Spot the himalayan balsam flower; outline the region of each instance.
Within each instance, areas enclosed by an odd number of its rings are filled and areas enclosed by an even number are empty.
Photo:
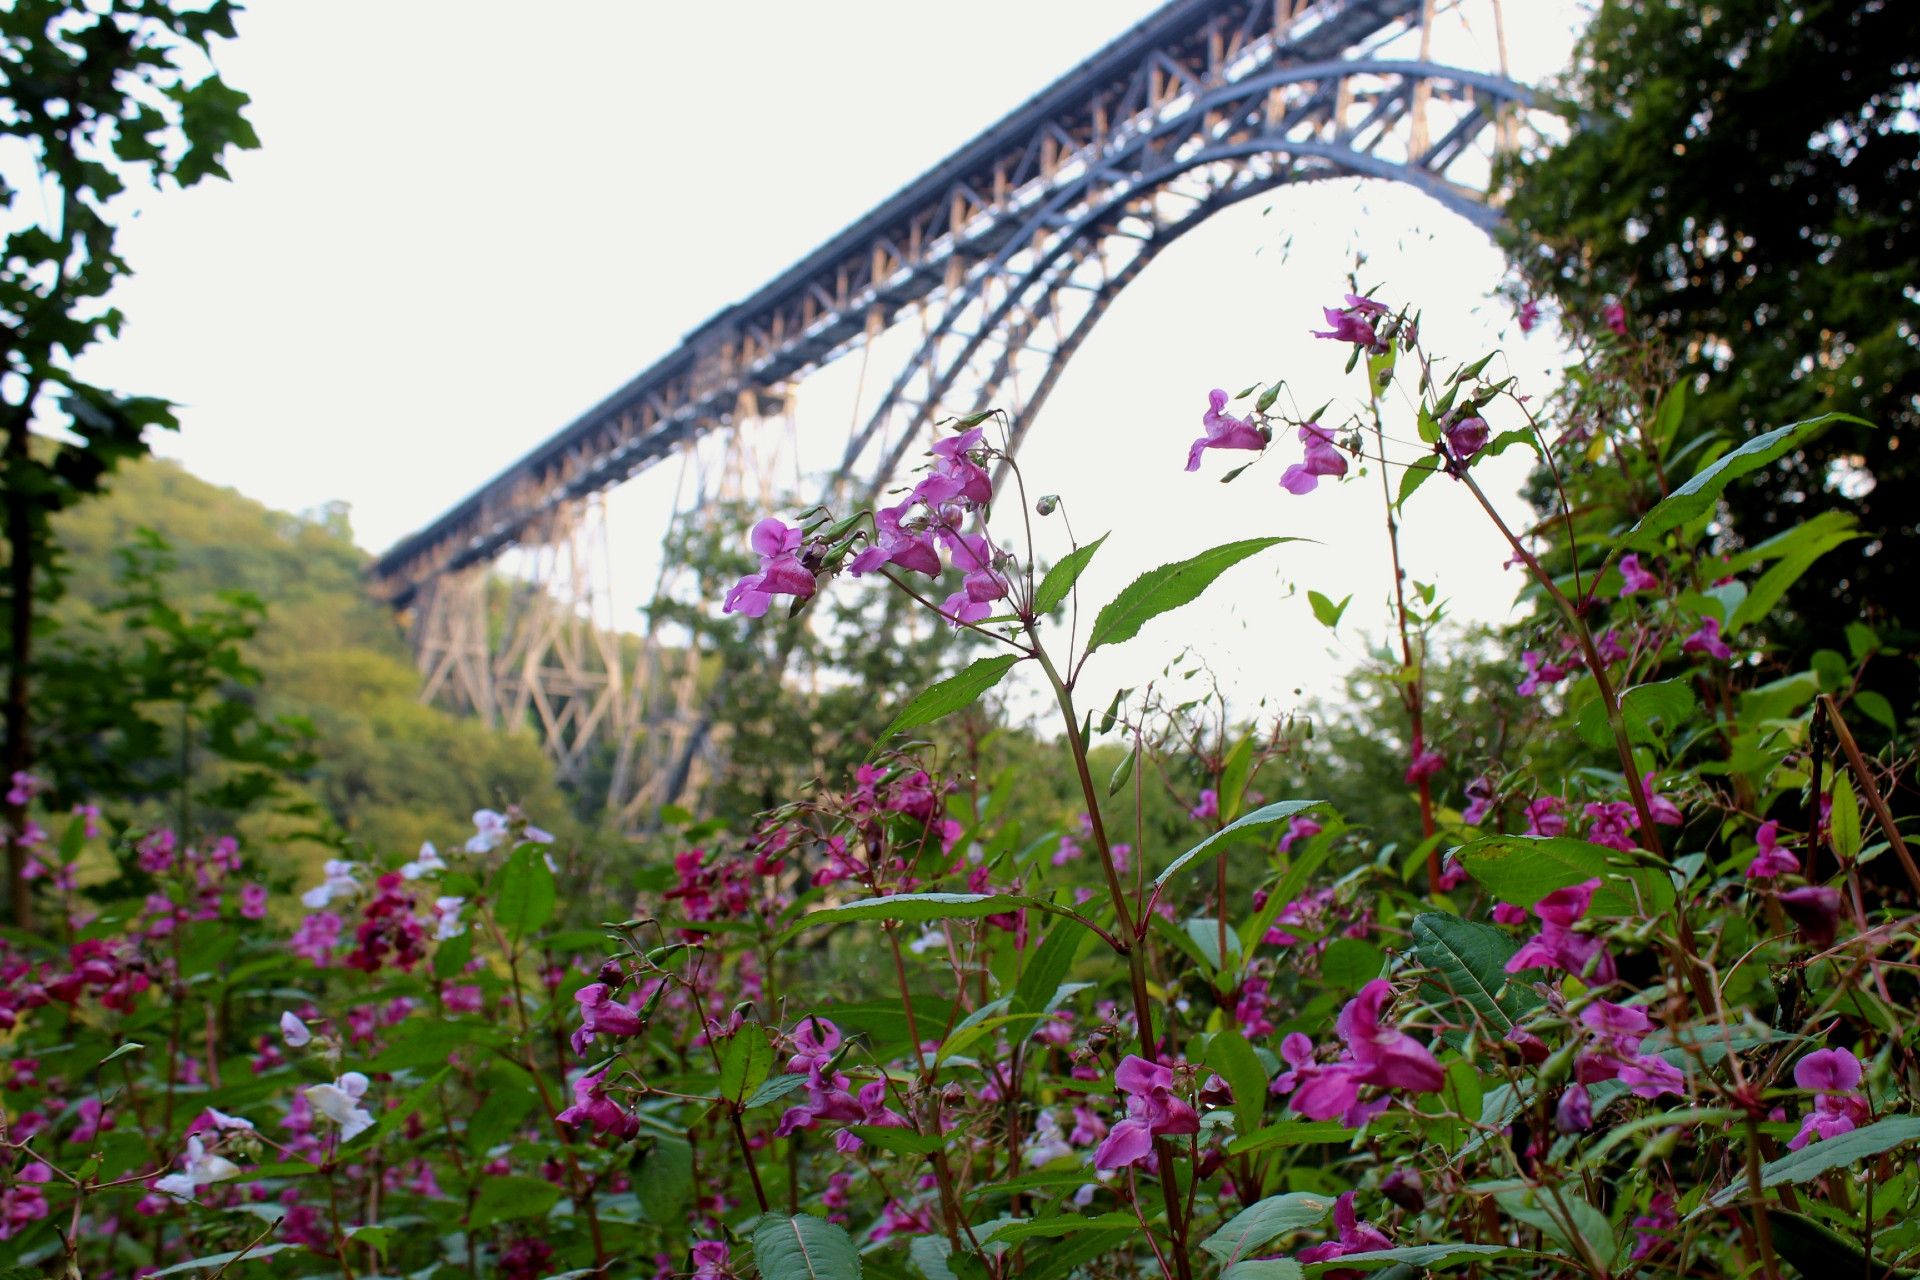
[[[1422,748],[1413,754],[1404,773],[1404,779],[1411,786],[1430,779],[1444,767],[1445,757],[1433,748]]]
[[[1320,834],[1324,829],[1322,825],[1309,816],[1295,816],[1289,820],[1288,829],[1277,844],[1278,853],[1289,854],[1296,843]]]
[[[1468,825],[1477,826],[1483,823],[1491,813],[1496,798],[1493,780],[1483,775],[1468,781],[1464,790],[1468,802],[1461,814],[1462,821]]]
[[[1323,308],[1323,315],[1331,328],[1326,331],[1313,331],[1313,336],[1321,339],[1350,343],[1376,353],[1384,353],[1387,345],[1379,339],[1375,327],[1376,322],[1390,314],[1387,307],[1369,298],[1348,294],[1344,308]]]
[[[284,1042],[290,1047],[297,1048],[304,1047],[312,1041],[312,1032],[305,1022],[291,1011],[284,1011],[281,1016],[279,1025]]]
[[[1726,661],[1733,659],[1733,650],[1721,639],[1719,619],[1710,616],[1703,619],[1698,629],[1683,640],[1681,648],[1684,653],[1704,654],[1717,660]]]
[[[430,842],[423,842],[415,859],[403,864],[399,870],[404,880],[412,881],[448,870],[448,866],[438,853],[434,843]]]
[[[1641,591],[1650,590],[1658,590],[1660,583],[1658,577],[1643,568],[1637,553],[1632,553],[1622,557],[1618,567],[1623,579],[1623,585],[1619,593],[1620,598],[1625,599]]]
[[[895,507],[874,511],[876,530],[874,542],[852,557],[847,564],[848,571],[856,577],[893,565],[905,570],[919,572],[931,578],[937,578],[942,570],[939,554],[931,532],[905,528],[902,523],[912,504],[910,500]]]
[[[1485,420],[1478,416],[1470,416],[1448,426],[1445,431],[1448,446],[1455,460],[1465,462],[1485,447],[1490,436],[1490,429]]]
[[[1355,1193],[1349,1190],[1338,1197],[1335,1208],[1337,1239],[1301,1250],[1295,1259],[1302,1264],[1330,1261],[1349,1254],[1375,1252],[1394,1248],[1393,1240],[1371,1224],[1358,1220],[1354,1207]],[[1348,1272],[1332,1274],[1355,1274],[1350,1268]]]
[[[1532,299],[1527,299],[1522,303],[1518,313],[1518,324],[1522,334],[1530,333],[1538,322],[1540,311],[1539,303]]]
[[[216,1153],[209,1153],[198,1136],[188,1138],[187,1150],[182,1159],[183,1171],[158,1178],[153,1185],[155,1190],[182,1202],[195,1200],[198,1187],[237,1177],[241,1172],[238,1166]]]
[[[608,984],[596,982],[583,987],[574,995],[582,1014],[582,1025],[571,1034],[570,1043],[575,1053],[584,1056],[587,1048],[596,1035],[619,1039],[641,1034],[645,1027],[638,1013],[629,1006],[614,1000]]]
[[[1761,825],[1756,834],[1758,851],[1744,874],[1749,878],[1771,878],[1785,874],[1798,875],[1801,869],[1798,856],[1778,843],[1779,822],[1771,820]]]
[[[1642,785],[1647,798],[1649,813],[1655,823],[1663,825],[1683,825],[1684,816],[1678,807],[1669,799],[1655,790],[1656,773],[1650,771],[1642,775]]]
[[[573,1083],[574,1103],[554,1116],[558,1123],[575,1129],[589,1127],[598,1133],[621,1139],[633,1137],[639,1131],[639,1118],[625,1111],[607,1095],[603,1072],[598,1074],[582,1074]]]
[[[1202,419],[1205,434],[1191,444],[1185,471],[1192,472],[1199,470],[1204,450],[1211,449],[1264,450],[1269,441],[1254,425],[1224,412],[1230,396],[1223,390],[1215,389],[1209,392],[1209,406]]]
[[[1625,336],[1627,332],[1627,313],[1623,302],[1616,299],[1608,302],[1603,311],[1603,318],[1608,329],[1618,336]]]
[[[1097,1169],[1112,1170],[1141,1163],[1152,1154],[1152,1137],[1198,1133],[1198,1116],[1190,1105],[1174,1094],[1172,1069],[1129,1054],[1116,1069],[1115,1079],[1118,1090],[1126,1099],[1129,1116],[1113,1125],[1107,1137],[1096,1150],[1094,1162]]]
[[[1634,849],[1633,836],[1637,826],[1637,817],[1631,804],[1621,800],[1603,803],[1589,802],[1582,811],[1591,822],[1586,837],[1589,842],[1625,852]]]
[[[1200,792],[1197,801],[1189,810],[1189,817],[1197,822],[1212,822],[1219,818],[1218,795],[1214,789],[1208,787]]]
[[[1345,1048],[1342,1059],[1327,1066],[1288,1058],[1294,1064],[1292,1109],[1313,1120],[1340,1118],[1342,1125],[1357,1127],[1386,1107],[1386,1099],[1364,1104],[1357,1101],[1358,1089],[1363,1085],[1421,1093],[1439,1092],[1445,1075],[1427,1047],[1397,1028],[1383,1025],[1380,1019],[1393,995],[1391,984],[1382,978],[1369,983],[1341,1010],[1335,1029]]]
[[[371,1113],[359,1105],[370,1083],[363,1073],[349,1071],[331,1083],[309,1087],[304,1093],[313,1110],[340,1126],[340,1142],[348,1142],[375,1123]]]
[[[1810,1142],[1836,1137],[1852,1130],[1871,1117],[1866,1100],[1859,1090],[1863,1074],[1861,1064],[1851,1051],[1841,1048],[1809,1052],[1796,1063],[1793,1077],[1800,1088],[1817,1092],[1814,1109],[1803,1118],[1801,1128],[1788,1145],[1790,1150],[1798,1150]]]
[[[1305,447],[1302,461],[1291,465],[1284,471],[1280,483],[1288,492],[1300,496],[1313,492],[1322,476],[1342,477],[1347,474],[1347,461],[1334,445],[1332,434],[1316,423],[1305,423],[1298,430],[1298,438]]]
[[[1842,895],[1832,887],[1810,885],[1780,893],[1778,899],[1782,907],[1798,927],[1803,938],[1816,947],[1824,948],[1832,944],[1836,935]]]
[[[804,539],[803,530],[786,525],[775,517],[757,522],[750,534],[750,545],[761,558],[760,571],[743,577],[729,592],[723,603],[723,612],[758,618],[766,614],[774,597],[784,595],[804,600],[814,594],[816,583],[813,573],[800,562],[799,555]]]
[[[1525,835],[1554,837],[1564,835],[1567,828],[1567,820],[1562,813],[1563,803],[1560,798],[1552,796],[1541,796],[1530,802],[1525,811],[1527,822]]]
[[[1598,878],[1549,893],[1532,907],[1532,912],[1540,921],[1539,932],[1525,943],[1505,965],[1506,973],[1518,973],[1531,968],[1557,969],[1583,977],[1592,964],[1595,981],[1611,982],[1615,975],[1614,962],[1599,939],[1577,933],[1574,927],[1589,908],[1593,895],[1602,886]]]

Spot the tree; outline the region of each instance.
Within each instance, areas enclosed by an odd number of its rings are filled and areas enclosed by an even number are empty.
[[[1920,193],[1920,138],[1912,117],[1920,86],[1920,7],[1898,0],[1719,0],[1709,5],[1604,0],[1584,40],[1567,88],[1577,118],[1564,144],[1517,160],[1509,212],[1511,245],[1528,288],[1555,297],[1575,326],[1598,331],[1607,304],[1621,300],[1634,336],[1663,339],[1698,388],[1687,436],[1711,428],[1743,435],[1834,409],[1856,414],[1875,425],[1837,428],[1727,496],[1734,538],[1751,546],[1825,510],[1853,511],[1872,536],[1836,551],[1823,572],[1797,584],[1773,632],[1792,651],[1842,647],[1841,631],[1864,607],[1897,616],[1920,541],[1912,492],[1920,415],[1920,326],[1911,289],[1920,272],[1915,202]]]
[[[234,3],[219,0],[193,11],[166,0],[19,0],[0,12],[0,135],[29,168],[24,184],[0,183],[10,230],[0,271],[0,421],[5,437],[0,489],[9,559],[5,585],[7,682],[4,766],[7,776],[29,769],[33,761],[31,697],[37,603],[57,595],[59,578],[48,518],[95,492],[118,463],[144,453],[147,428],[174,426],[166,401],[121,396],[75,377],[71,364],[87,348],[118,333],[122,317],[106,300],[128,267],[117,254],[117,199],[135,185],[188,184],[223,176],[226,151],[258,145],[242,113],[248,97],[226,84],[207,59],[212,40],[233,37]],[[9,803],[5,813],[11,916],[27,925],[31,901],[23,881],[22,805]]]

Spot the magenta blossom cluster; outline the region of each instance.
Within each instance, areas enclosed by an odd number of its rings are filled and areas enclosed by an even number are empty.
[[[1111,1170],[1150,1162],[1153,1152],[1153,1138],[1197,1134],[1199,1126],[1197,1111],[1175,1092],[1175,1078],[1171,1068],[1131,1054],[1122,1060],[1115,1072],[1116,1087],[1126,1101],[1128,1116],[1114,1124],[1095,1152],[1094,1162],[1096,1169]]]
[[[790,1074],[805,1074],[807,1102],[787,1109],[781,1116],[775,1135],[785,1137],[800,1129],[813,1129],[823,1121],[845,1125],[858,1124],[894,1128],[907,1127],[906,1118],[886,1106],[887,1080],[877,1079],[862,1085],[857,1094],[850,1091],[851,1080],[834,1068],[835,1053],[844,1038],[835,1023],[812,1015],[795,1027],[791,1035],[795,1051],[786,1063]],[[836,1148],[845,1155],[860,1149],[863,1144],[859,1137],[843,1127],[835,1136]]]
[[[1794,1078],[1799,1087],[1817,1093],[1814,1107],[1803,1119],[1800,1130],[1788,1144],[1790,1150],[1798,1150],[1813,1141],[1834,1138],[1852,1130],[1871,1119],[1867,1101],[1859,1089],[1863,1076],[1862,1066],[1856,1056],[1845,1048],[1810,1051],[1795,1064]]]
[[[1428,1046],[1382,1020],[1395,993],[1386,979],[1374,979],[1344,1007],[1336,1022],[1336,1032],[1343,1045],[1340,1058],[1332,1063],[1318,1063],[1313,1043],[1302,1033],[1290,1033],[1282,1042],[1281,1056],[1290,1068],[1274,1080],[1272,1092],[1291,1095],[1291,1108],[1313,1120],[1339,1119],[1346,1127],[1358,1127],[1389,1105],[1385,1095],[1366,1103],[1359,1102],[1359,1089],[1367,1084],[1384,1090],[1429,1093],[1441,1091],[1445,1075]]]

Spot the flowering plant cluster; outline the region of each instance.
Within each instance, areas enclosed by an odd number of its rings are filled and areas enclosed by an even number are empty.
[[[1821,429],[1816,420],[1736,442],[1689,435],[1682,396],[1618,394],[1640,366],[1625,308],[1604,318],[1594,377],[1617,391],[1540,411],[1480,361],[1449,369],[1425,350],[1415,316],[1354,293],[1318,332],[1366,376],[1351,418],[1279,413],[1280,387],[1208,395],[1187,472],[1231,454],[1243,476],[1276,452],[1275,526],[1378,477],[1387,539],[1392,776],[1418,823],[1397,831],[1296,789],[1289,758],[1307,744],[1286,725],[1159,731],[1192,710],[1124,692],[1102,712],[1078,702],[1090,661],[1290,537],[1257,536],[1146,572],[1087,620],[1077,580],[1105,541],[1074,542],[1043,568],[1028,514],[1066,524],[1059,498],[1030,501],[989,415],[955,424],[893,506],[761,521],[747,537],[760,562],[719,605],[767,627],[777,601],[801,610],[837,574],[898,590],[992,651],[908,701],[865,765],[817,783],[736,833],[693,822],[617,908],[565,901],[565,852],[521,814],[483,812],[458,850],[328,862],[317,884],[271,885],[233,842],[34,812],[35,886],[55,933],[0,941],[0,1241],[32,1264],[103,1276],[249,1268],[306,1274],[993,1279],[1146,1276],[1259,1280],[1450,1271],[1479,1276],[1893,1274],[1920,1251],[1913,1005],[1920,875],[1900,829],[1902,723],[1870,681],[1895,656],[1864,621],[1849,652],[1786,671],[1759,639],[1786,585],[1856,530],[1828,517],[1750,549],[1715,542],[1716,495]],[[1533,613],[1514,631],[1501,733],[1473,738],[1435,697],[1434,597],[1400,571],[1400,522],[1420,492],[1423,507],[1477,513],[1503,533]],[[1058,705],[1058,760],[1080,800],[1053,831],[1023,830],[967,761],[920,740],[1020,668]],[[1553,496],[1551,518],[1518,527],[1475,473],[1510,447],[1532,450]],[[1140,820],[1147,792],[1166,787],[1185,828],[1168,844]],[[1096,739],[1120,745],[1119,769],[1095,780]],[[1320,622],[1338,628],[1346,606],[1314,601]]]

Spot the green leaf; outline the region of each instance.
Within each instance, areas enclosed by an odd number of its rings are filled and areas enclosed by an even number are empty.
[[[918,923],[939,919],[976,918],[1029,908],[1051,913],[1087,926],[1088,922],[1075,912],[1048,901],[1025,895],[929,892],[870,898],[810,912],[778,939],[782,944],[804,930],[822,925],[874,919],[908,923]]]
[[[848,1126],[848,1130],[865,1142],[895,1154],[910,1155],[924,1155],[940,1151],[946,1143],[940,1134],[919,1133],[907,1128],[861,1124]]]
[[[1221,1280],[1302,1280],[1304,1274],[1299,1263],[1290,1259],[1267,1258],[1243,1260],[1229,1267],[1222,1273]]]
[[[1050,568],[1036,590],[1033,608],[1036,616],[1046,616],[1066,600],[1077,580],[1108,535],[1103,535],[1099,539],[1075,549]]]
[[[1229,752],[1222,766],[1217,800],[1219,815],[1229,823],[1238,817],[1254,764],[1254,735],[1250,732],[1241,737]]]
[[[1397,508],[1404,507],[1405,502],[1429,479],[1439,471],[1440,465],[1437,456],[1427,456],[1407,466],[1404,471],[1395,504]]]
[[[766,1082],[772,1069],[774,1054],[764,1029],[755,1024],[747,1023],[728,1040],[722,1053],[719,1091],[722,1096],[738,1103]]]
[[[1603,880],[1592,900],[1592,911],[1609,916],[1641,917],[1668,908],[1675,898],[1672,883],[1665,873],[1646,868],[1624,867],[1609,861],[1607,848],[1572,837],[1497,835],[1482,838],[1454,848],[1453,854],[1467,871],[1499,899],[1523,907],[1533,905],[1549,893],[1596,878]]]
[[[664,1227],[679,1225],[683,1208],[692,1190],[693,1152],[691,1144],[685,1138],[663,1135],[655,1139],[652,1146],[641,1159],[634,1176],[634,1187],[637,1198],[648,1220]]]
[[[1335,1204],[1333,1198],[1301,1192],[1296,1192],[1268,1197],[1244,1209],[1212,1235],[1200,1243],[1201,1248],[1227,1266],[1239,1262],[1281,1233],[1315,1225],[1324,1220]]]
[[[1229,1154],[1236,1155],[1269,1149],[1306,1145],[1322,1145],[1349,1142],[1359,1130],[1344,1127],[1335,1121],[1311,1121],[1293,1118],[1234,1138],[1228,1147]]]
[[[1233,1108],[1237,1133],[1252,1133],[1258,1127],[1267,1095],[1268,1073],[1245,1036],[1236,1030],[1228,1029],[1213,1036],[1207,1046],[1203,1060],[1227,1083],[1233,1094]]]
[[[1441,1270],[1503,1257],[1539,1256],[1531,1251],[1499,1245],[1457,1243],[1412,1246],[1342,1255],[1339,1259],[1307,1265],[1306,1275],[1316,1276],[1338,1269],[1368,1271],[1395,1266],[1405,1266],[1420,1270]]]
[[[516,939],[541,927],[552,917],[556,903],[554,875],[546,865],[544,851],[538,846],[522,844],[509,855],[498,877],[494,903],[496,920]]]
[[[803,1072],[772,1076],[756,1089],[743,1103],[743,1110],[751,1110],[779,1100],[802,1087],[808,1082],[808,1076]]]
[[[1859,1242],[1806,1215],[1773,1207],[1768,1211],[1776,1253],[1806,1276],[1832,1275],[1869,1280],[1911,1280],[1920,1275],[1920,1270],[1907,1267],[1897,1268],[1870,1258]]]
[[[120,1045],[100,1060],[97,1066],[102,1066],[125,1055],[144,1050],[145,1044],[138,1042],[129,1041]]]
[[[543,1178],[518,1175],[487,1176],[481,1183],[473,1210],[470,1225],[475,1230],[500,1222],[544,1216],[558,1202],[561,1188]]]
[[[1724,489],[1735,480],[1773,462],[1791,452],[1834,421],[1846,421],[1862,426],[1872,425],[1859,418],[1842,414],[1826,414],[1761,433],[1707,466],[1655,506],[1623,538],[1621,547],[1654,548],[1665,533],[1708,514]]]
[[[1697,703],[1689,680],[1686,676],[1635,686],[1621,694],[1620,705],[1623,722],[1630,742],[1653,745],[1663,743],[1674,731],[1687,723]],[[1607,720],[1603,703],[1596,698],[1581,708],[1575,727],[1590,745],[1603,750],[1613,746],[1612,732]]]
[[[1048,929],[1038,948],[1034,950],[1019,978],[1010,1006],[1015,1014],[1044,1011],[1068,975],[1084,944],[1091,935],[1086,930],[1057,924]]]
[[[1801,1183],[1827,1172],[1885,1152],[1895,1147],[1920,1138],[1920,1116],[1901,1115],[1886,1118],[1835,1137],[1818,1140],[1762,1166],[1760,1180],[1762,1189],[1789,1183]],[[1696,1213],[1727,1205],[1747,1194],[1750,1184],[1742,1177],[1709,1199]]]
[[[753,1229],[753,1254],[763,1280],[861,1280],[861,1263],[852,1239],[843,1228],[811,1215],[802,1214],[793,1216],[763,1215]]]
[[[1157,890],[1182,868],[1216,842],[1229,836],[1278,823],[1324,802],[1316,800],[1290,800],[1269,804],[1230,823],[1192,847],[1169,864],[1152,882]]]
[[[207,1275],[223,1270],[236,1262],[268,1257],[287,1249],[305,1247],[297,1244],[283,1242],[258,1246],[242,1250],[204,1256],[145,1273],[149,1280],[167,1276],[192,1272]],[[40,1280],[51,1272],[21,1269],[19,1273],[23,1280]],[[11,1270],[0,1273],[1,1278],[12,1274]]]
[[[1090,1216],[1072,1214],[1028,1220],[1015,1220],[998,1225],[982,1238],[982,1242],[1006,1242],[1035,1237],[1057,1237],[1085,1230],[1110,1230],[1124,1227],[1137,1230],[1137,1221],[1130,1214],[1110,1213]]]
[[[979,659],[955,675],[938,682],[915,697],[898,713],[893,721],[876,740],[874,750],[898,733],[931,723],[971,705],[982,695],[996,685],[1019,659],[1018,654],[1006,654]]]
[[[1336,604],[1327,596],[1317,591],[1310,590],[1308,594],[1309,602],[1315,617],[1322,625],[1330,629],[1336,628],[1343,614],[1353,598],[1351,594]]]
[[[1897,730],[1897,721],[1896,714],[1890,701],[1880,693],[1870,690],[1861,690],[1852,697],[1852,704],[1871,719],[1891,731]]]
[[[1584,1241],[1592,1255],[1604,1264],[1613,1258],[1614,1241],[1611,1227],[1606,1217],[1571,1189],[1562,1189],[1555,1200],[1545,1201],[1531,1189],[1497,1193],[1495,1198],[1502,1211],[1515,1220],[1537,1228],[1579,1257],[1579,1249],[1574,1234]],[[1571,1221],[1572,1235],[1563,1223]]]
[[[1863,837],[1857,800],[1850,778],[1843,772],[1833,778],[1831,793],[1830,840],[1833,852],[1844,861],[1850,862],[1858,857],[1863,846]]]
[[[1498,1039],[1543,1002],[1531,988],[1511,981],[1504,967],[1519,948],[1508,935],[1495,927],[1437,912],[1418,915],[1412,925],[1416,955],[1422,965],[1435,972],[1439,980],[1423,985],[1421,997],[1436,1004],[1455,999],[1464,1001]]]
[[[1344,937],[1331,942],[1321,956],[1321,977],[1335,987],[1355,991],[1380,975],[1385,962],[1385,954],[1378,948],[1364,940]]]
[[[1116,795],[1126,784],[1133,772],[1138,758],[1139,748],[1137,742],[1123,758],[1112,774],[1106,791],[1109,797]]]
[[[1269,547],[1300,539],[1285,537],[1263,537],[1222,545],[1185,560],[1153,569],[1139,577],[1098,613],[1085,652],[1132,638],[1148,620],[1192,602],[1229,568]]]

